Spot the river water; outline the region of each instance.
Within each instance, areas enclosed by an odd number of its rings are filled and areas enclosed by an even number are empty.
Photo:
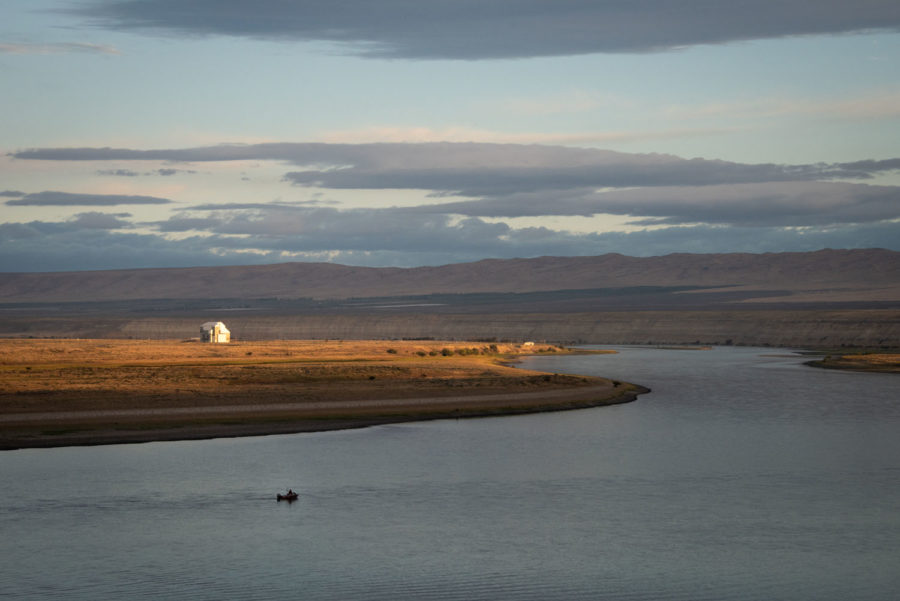
[[[729,348],[701,351],[623,348],[615,355],[538,357],[523,366],[555,372],[605,375],[650,386],[654,391],[627,405],[540,415],[405,424],[342,432],[198,441],[0,452],[0,597],[7,599],[131,599],[498,600],[503,599],[880,600],[897,598],[900,587],[900,378],[894,375],[835,372],[804,367],[800,356],[784,350]],[[276,503],[274,493],[289,486],[302,492],[299,502]]]

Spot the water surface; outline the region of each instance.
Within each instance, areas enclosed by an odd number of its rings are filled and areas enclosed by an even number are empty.
[[[692,351],[622,348],[620,354],[529,358],[526,367],[558,372],[605,375],[650,386],[653,392],[628,405],[540,415],[406,424],[345,432],[79,448],[19,450],[0,454],[0,592],[9,599],[101,599],[174,597],[184,599],[717,599],[889,599],[900,590],[900,409],[896,376],[817,370],[801,365],[802,357],[785,351],[739,348]],[[298,503],[276,503],[274,493],[290,486],[302,493]]]

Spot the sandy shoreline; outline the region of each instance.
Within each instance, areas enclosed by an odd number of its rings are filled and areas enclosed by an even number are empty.
[[[508,363],[520,355],[568,352],[562,348],[432,341],[288,341],[211,345],[179,341],[41,340],[5,340],[0,348],[0,450],[311,432],[364,427],[381,424],[451,418],[484,417],[593,407],[631,401],[646,388],[600,378],[544,373],[510,367]]]
[[[0,428],[6,430],[0,437],[0,450],[201,439],[327,431],[360,428],[391,423],[513,415],[596,407],[630,402],[649,390],[638,386],[623,384],[612,390],[607,386],[538,392],[353,402],[349,401],[322,402],[311,406],[304,404],[251,405],[79,412],[51,412],[32,414],[9,414],[0,416]],[[219,423],[182,423],[175,425],[154,425],[165,419],[195,420],[214,417]],[[254,421],[242,421],[244,416],[251,416]],[[28,428],[18,436],[15,431]]]

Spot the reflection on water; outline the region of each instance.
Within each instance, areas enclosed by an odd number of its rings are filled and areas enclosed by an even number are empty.
[[[0,455],[0,588],[7,599],[185,598],[190,599],[888,599],[900,589],[900,436],[900,404],[894,375],[844,373],[804,368],[802,359],[756,348],[689,352],[625,347],[618,355],[541,357],[529,360],[525,366],[549,371],[606,375],[651,386],[653,392],[628,405],[544,415],[407,424],[344,432],[207,441],[5,452]],[[276,503],[275,493],[290,486],[303,493],[296,504]]]

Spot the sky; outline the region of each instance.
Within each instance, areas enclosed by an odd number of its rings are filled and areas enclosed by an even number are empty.
[[[351,265],[413,267],[512,257],[809,251],[828,248],[900,248],[900,4],[893,0],[214,0],[4,0],[0,6],[0,272],[57,271],[325,261]]]

